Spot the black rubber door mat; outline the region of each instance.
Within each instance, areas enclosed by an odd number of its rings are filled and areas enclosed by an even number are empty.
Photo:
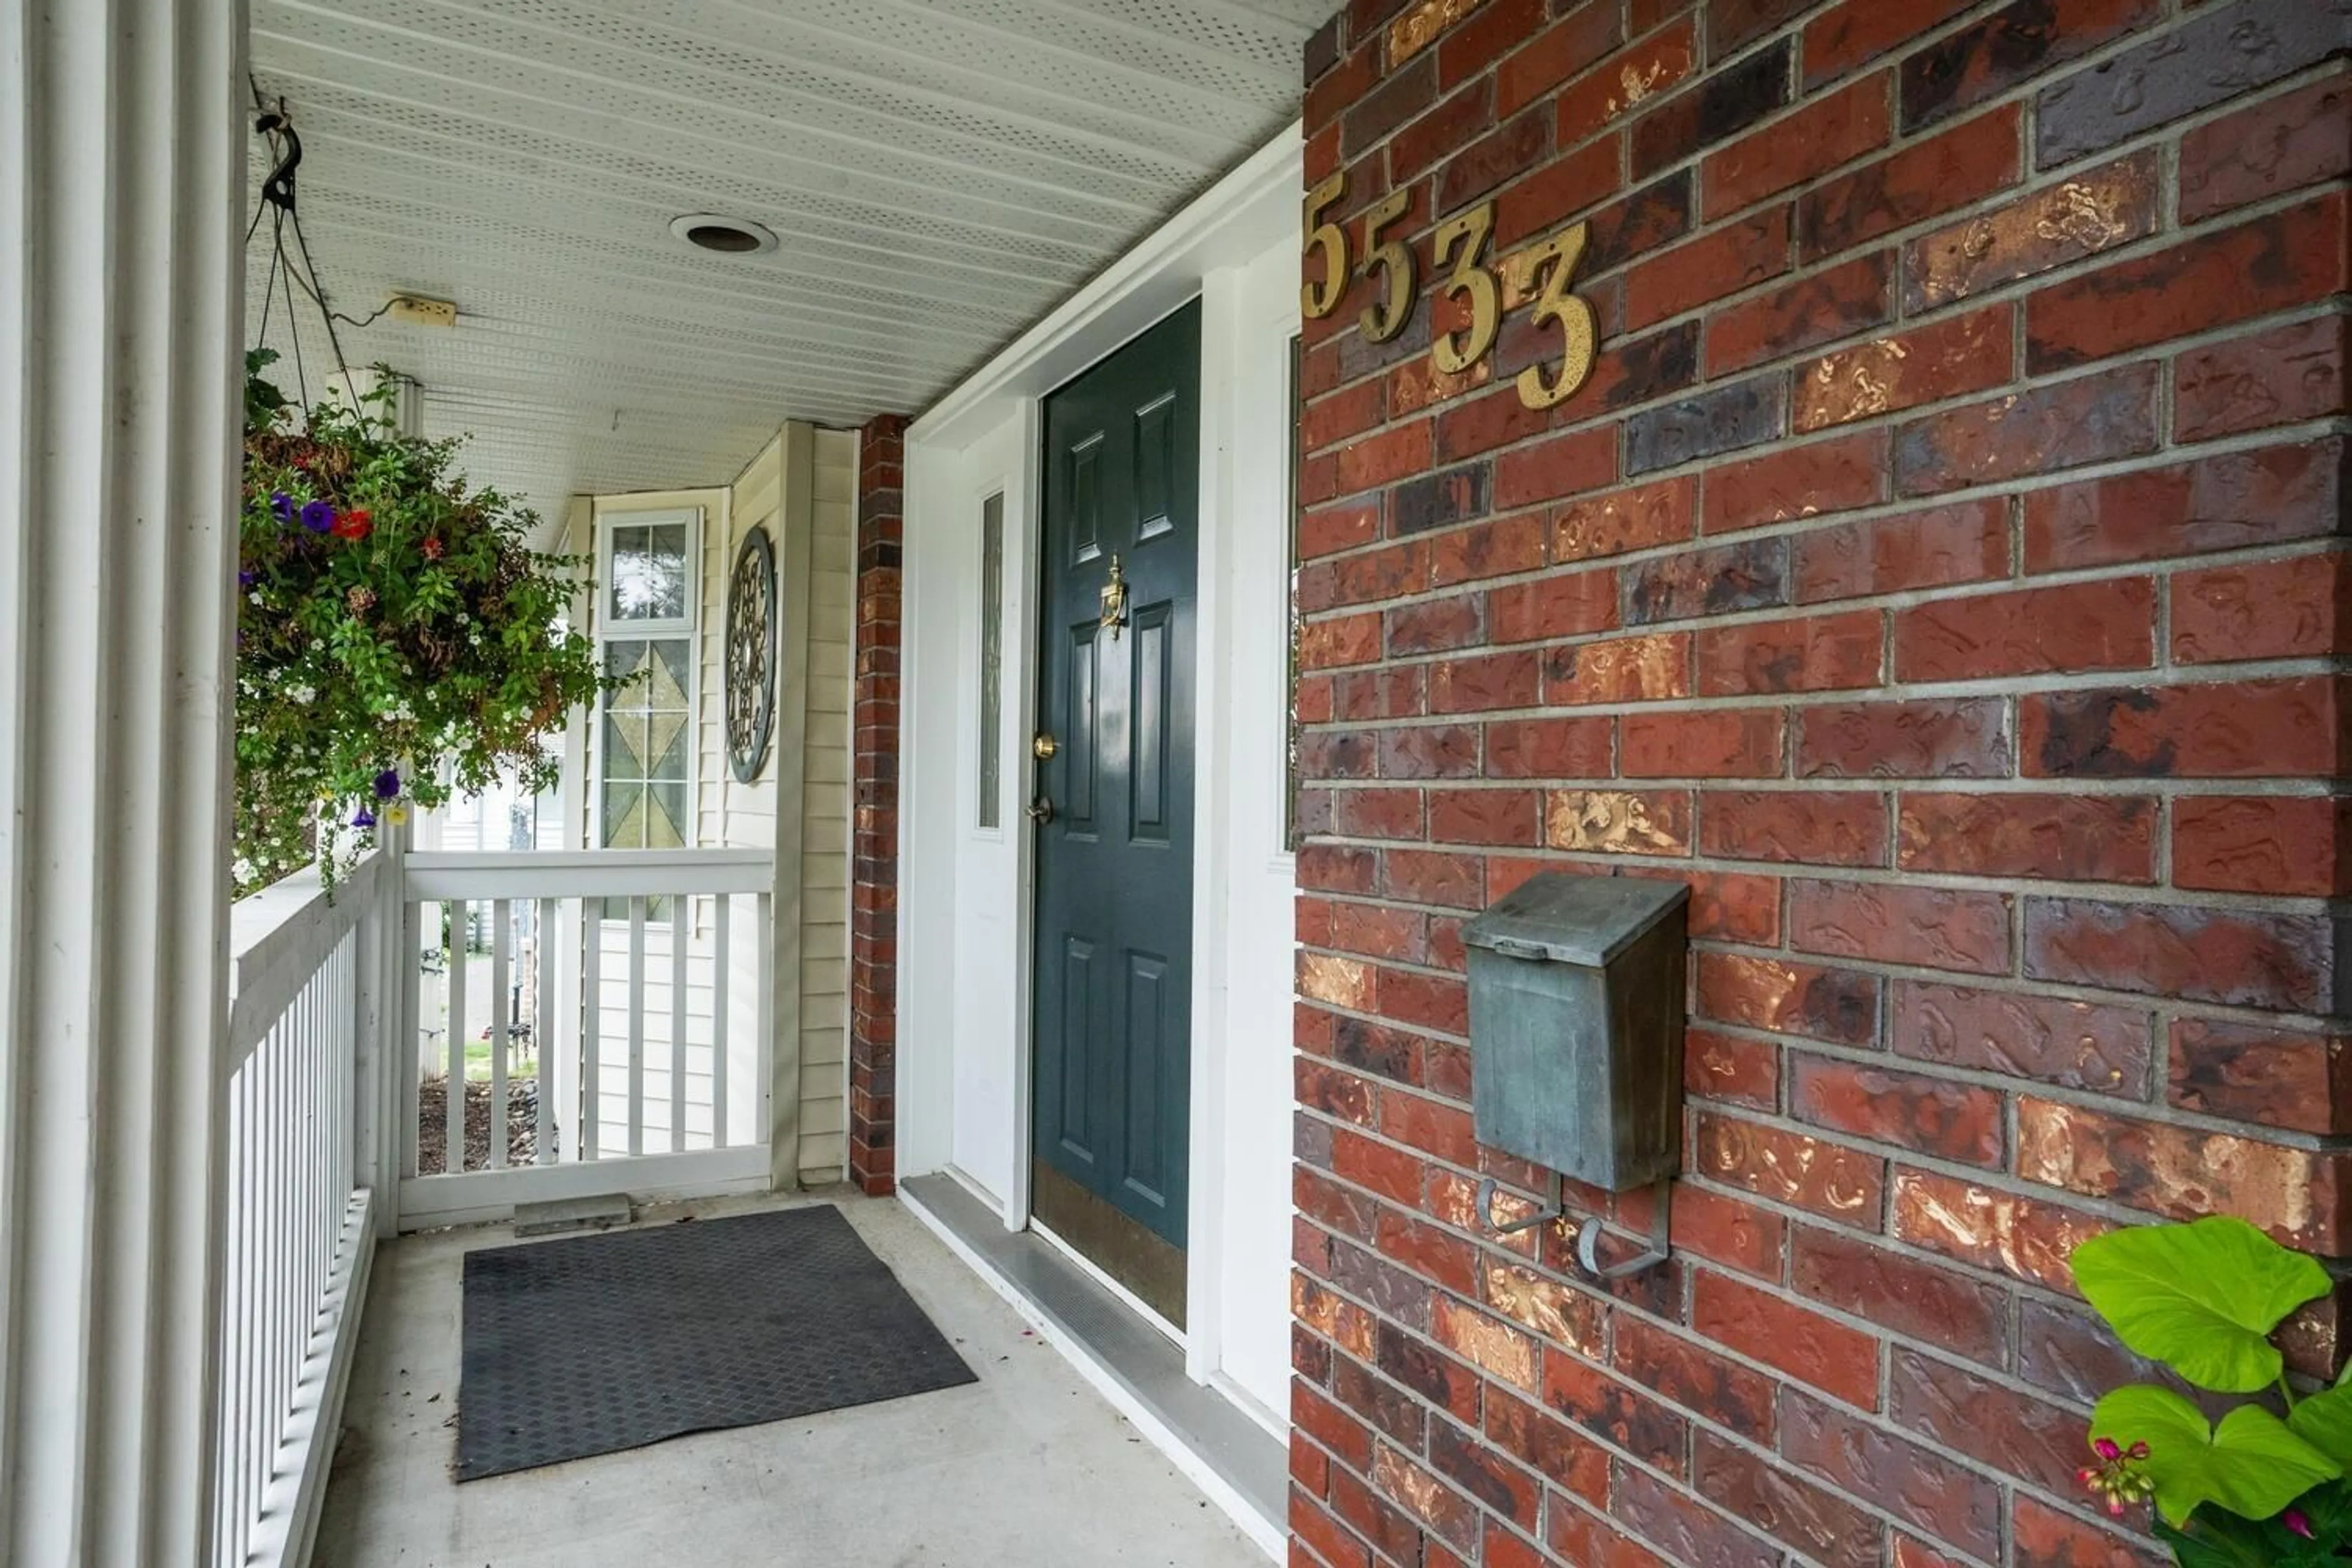
[[[820,1205],[475,1251],[465,1257],[457,1479],[464,1481],[640,1447],[688,1433],[770,1422],[972,1383],[977,1377],[836,1208]]]

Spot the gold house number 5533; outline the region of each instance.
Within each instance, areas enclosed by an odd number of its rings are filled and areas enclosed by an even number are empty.
[[[1468,324],[1434,336],[1429,354],[1435,369],[1448,376],[1464,374],[1491,354],[1501,330],[1503,277],[1521,278],[1531,295],[1530,320],[1538,329],[1556,325],[1561,334],[1558,369],[1530,364],[1516,378],[1519,398],[1531,410],[1549,409],[1571,395],[1591,378],[1597,351],[1597,321],[1591,307],[1570,288],[1589,240],[1589,223],[1580,221],[1491,267],[1485,258],[1494,229],[1495,204],[1490,200],[1440,225],[1433,236],[1433,263],[1445,275],[1438,292],[1464,302]],[[1366,278],[1377,268],[1383,275],[1381,295],[1362,312],[1360,325],[1368,342],[1386,342],[1400,334],[1410,317],[1417,282],[1413,254],[1402,241],[1382,238],[1383,233],[1409,206],[1409,192],[1394,192],[1366,214]],[[1320,321],[1339,308],[1352,274],[1348,234],[1328,216],[1345,195],[1346,174],[1338,172],[1310,189],[1304,204],[1303,252],[1319,260],[1301,287],[1301,310],[1306,318]]]

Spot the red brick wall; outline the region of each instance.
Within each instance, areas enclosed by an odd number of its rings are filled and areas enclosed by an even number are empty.
[[[1309,50],[1307,179],[1349,171],[1348,215],[1408,182],[1424,303],[1397,342],[1361,340],[1362,283],[1306,340],[1303,820],[1295,1302],[1294,1563],[1875,1564],[2071,1568],[2143,1560],[2074,1487],[2088,1400],[2133,1369],[2074,1297],[2063,1258],[2073,1241],[2137,1215],[2234,1212],[2323,1255],[2352,1255],[2337,924],[2324,900],[2347,886],[2345,558],[2348,3],[2339,0],[1356,0]],[[1686,879],[1696,888],[1684,1178],[1673,1192],[1671,1264],[1612,1289],[1576,1278],[1561,1230],[1497,1238],[1472,1213],[1482,1171],[1531,1192],[1542,1178],[1473,1141],[1461,921],[1543,868]],[[1487,377],[1432,374],[1430,226],[1493,195],[1498,253],[1590,216],[1580,285],[1603,332],[1591,383],[1547,417],[1521,406],[1511,377],[1559,343],[1514,310]],[[2296,1328],[2295,1363],[2315,1374],[2336,1364],[2332,1310]]]
[[[903,417],[885,415],[861,431],[857,502],[857,602],[853,706],[854,788],[848,1147],[850,1179],[869,1194],[889,1193],[895,1181],[895,1067],[902,505]]]

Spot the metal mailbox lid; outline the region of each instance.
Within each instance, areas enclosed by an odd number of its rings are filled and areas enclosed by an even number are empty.
[[[1650,879],[1544,872],[1489,907],[1464,928],[1465,944],[1515,958],[1602,967],[1690,898],[1687,884]]]

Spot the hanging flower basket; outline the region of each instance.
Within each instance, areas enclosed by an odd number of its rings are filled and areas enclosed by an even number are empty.
[[[319,859],[331,880],[385,826],[505,777],[535,793],[552,784],[561,765],[544,740],[612,682],[600,676],[591,640],[565,624],[583,562],[531,549],[536,515],[493,490],[472,490],[451,469],[460,443],[404,437],[392,425],[389,389],[362,396],[356,408],[322,403],[297,420],[285,396],[260,374],[277,356],[259,349],[248,355],[236,652],[236,893],[239,897]]]

